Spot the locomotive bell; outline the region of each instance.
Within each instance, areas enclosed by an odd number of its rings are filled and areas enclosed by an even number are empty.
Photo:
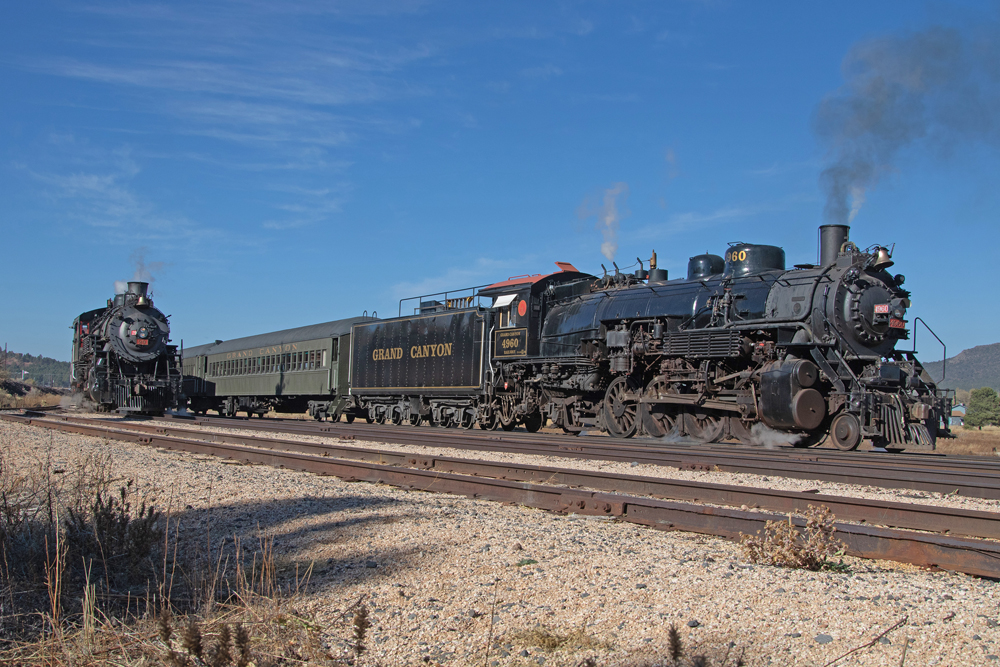
[[[872,268],[877,269],[885,269],[892,266],[894,263],[887,249],[883,247],[878,247],[875,260],[872,265]]]

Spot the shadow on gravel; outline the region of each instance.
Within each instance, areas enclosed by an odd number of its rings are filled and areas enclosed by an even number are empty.
[[[379,551],[372,545],[376,541],[385,544],[392,531],[391,524],[436,518],[434,509],[418,496],[411,501],[373,496],[349,495],[333,498],[304,497],[243,503],[221,503],[205,509],[188,507],[179,511],[171,511],[169,517],[171,544],[176,538],[182,546],[187,568],[213,567],[220,562],[235,562],[238,544],[244,561],[260,551],[268,540],[272,540],[270,549],[279,578],[294,578],[296,570],[300,578],[312,567],[312,591],[334,588],[341,584],[381,578],[409,568],[415,555],[434,550],[434,544],[417,541]]]

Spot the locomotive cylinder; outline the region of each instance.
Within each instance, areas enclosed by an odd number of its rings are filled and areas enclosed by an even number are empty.
[[[820,262],[821,266],[828,266],[833,264],[837,261],[842,245],[849,240],[849,226],[841,224],[830,224],[820,226]]]

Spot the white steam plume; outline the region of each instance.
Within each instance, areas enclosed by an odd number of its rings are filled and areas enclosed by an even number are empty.
[[[613,261],[618,249],[618,235],[621,219],[628,215],[627,209],[619,212],[617,197],[622,196],[622,208],[624,209],[629,192],[628,185],[622,181],[614,184],[603,192],[599,202],[595,202],[594,198],[588,197],[582,202],[577,212],[579,217],[583,219],[593,216],[597,216],[596,228],[601,232],[603,239],[601,246],[601,252],[609,261]]]

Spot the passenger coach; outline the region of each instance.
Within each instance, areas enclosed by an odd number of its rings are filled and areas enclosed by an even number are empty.
[[[306,412],[318,419],[346,414],[349,421],[354,419],[353,403],[348,394],[351,326],[372,320],[368,317],[357,317],[203,345],[183,350],[184,391],[192,411],[202,414],[211,409],[229,417],[242,413],[261,416],[271,410],[282,412]]]

